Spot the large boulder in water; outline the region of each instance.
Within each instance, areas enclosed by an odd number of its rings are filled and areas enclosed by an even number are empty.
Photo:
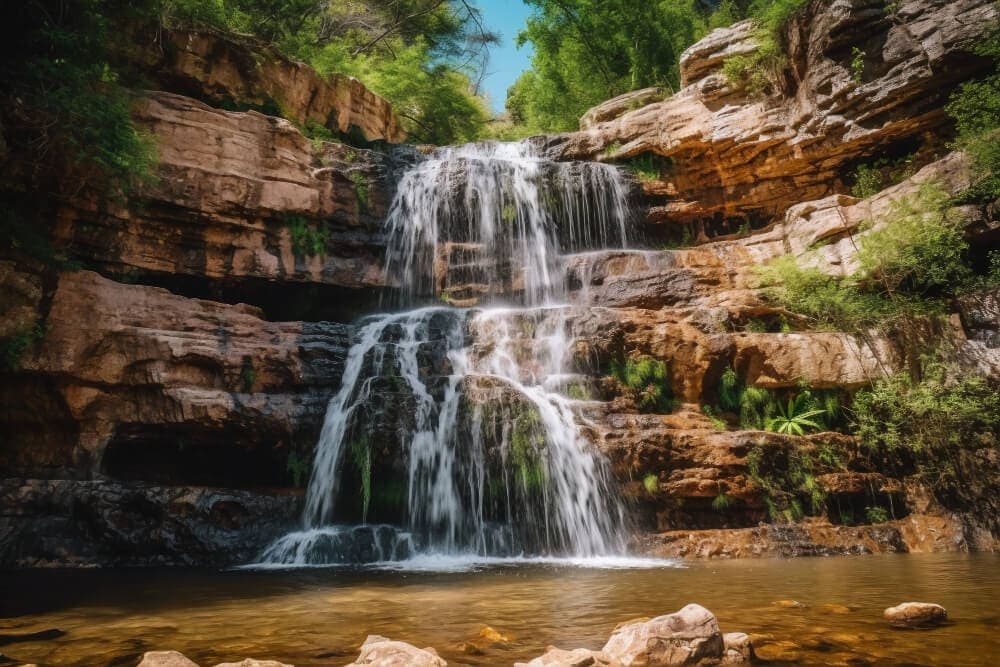
[[[377,635],[369,635],[361,648],[358,659],[346,667],[372,666],[377,667],[446,667],[447,663],[431,648],[420,649],[408,643],[393,640]]]
[[[884,618],[891,624],[897,627],[927,627],[939,625],[947,620],[947,610],[939,604],[916,602],[907,602],[896,606],[885,609],[883,613]]]
[[[716,617],[708,610],[698,604],[689,604],[678,612],[642,622],[628,623],[616,629],[603,649],[604,654],[626,667],[678,667],[684,665],[710,664],[721,660],[725,652],[725,644]]]

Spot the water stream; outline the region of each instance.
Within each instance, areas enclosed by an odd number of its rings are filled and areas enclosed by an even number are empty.
[[[529,144],[477,144],[439,150],[403,174],[387,222],[386,274],[400,285],[401,310],[364,319],[346,361],[341,388],[328,405],[308,487],[302,528],[269,545],[259,561],[272,565],[316,565],[403,560],[419,555],[493,557],[602,557],[622,555],[625,547],[625,516],[603,459],[581,435],[582,414],[566,389],[574,379],[564,261],[566,254],[626,245],[629,235],[628,184],[616,168],[596,163],[556,163],[540,157]],[[345,502],[355,507],[360,499],[360,521],[345,522]]]

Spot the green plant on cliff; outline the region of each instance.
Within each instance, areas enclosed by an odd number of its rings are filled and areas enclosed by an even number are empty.
[[[766,421],[767,430],[788,435],[805,435],[807,431],[823,431],[823,426],[815,420],[827,412],[823,409],[809,407],[806,393],[802,393],[797,396],[788,399],[787,404],[778,401],[778,414]]]
[[[286,215],[283,222],[289,231],[291,246],[294,256],[302,258],[325,255],[327,245],[329,237],[329,228],[325,221],[312,225],[304,217],[297,215]]]
[[[362,518],[362,523],[366,522],[372,494],[373,455],[370,436],[365,434],[349,440],[348,447],[350,459],[358,476],[360,486]]]
[[[852,409],[855,430],[862,443],[862,451],[882,469],[904,472],[912,465],[932,488],[960,495],[967,480],[976,478],[976,468],[986,462],[980,460],[980,452],[994,451],[1000,443],[1000,390],[984,378],[948,365],[933,357],[924,357],[916,374],[902,373],[878,380],[856,395]]]
[[[87,187],[116,194],[151,181],[157,153],[150,135],[136,127],[131,119],[132,95],[122,83],[126,71],[113,65],[108,51],[116,22],[143,15],[148,3],[130,3],[117,0],[40,0],[19,5],[16,11],[7,12],[2,26],[4,55],[0,60],[0,125],[8,157],[0,168],[0,187],[5,189],[8,207],[16,195],[38,187],[47,195],[70,196]]]
[[[805,4],[806,0],[756,0],[750,7],[749,12],[754,24],[753,37],[757,44],[757,48],[749,54],[732,56],[726,59],[723,66],[723,73],[730,84],[743,89],[752,95],[760,95],[772,88],[782,75],[788,64],[786,52],[784,32],[789,22],[797,11]]]
[[[622,393],[633,399],[641,412],[668,412],[673,410],[674,402],[672,390],[670,385],[668,368],[665,362],[649,357],[628,358],[624,363],[612,362],[609,375],[616,380],[623,389]]]
[[[354,185],[355,193],[359,206],[362,211],[368,210],[370,202],[369,197],[369,181],[366,175],[359,171],[353,171],[348,175]]]
[[[296,450],[290,450],[287,456],[286,463],[286,472],[291,475],[292,485],[297,488],[302,488],[308,480],[311,469],[311,458],[303,456]]]
[[[1000,198],[1000,28],[997,28],[976,47],[977,55],[993,60],[993,67],[986,75],[965,84],[954,94],[947,109],[955,121],[958,134],[957,146],[967,152],[972,158],[975,169],[976,181],[966,196],[966,200],[988,202]]]
[[[747,469],[750,477],[759,489],[771,520],[791,523],[799,520],[807,514],[818,515],[825,511],[827,495],[816,479],[816,474],[824,468],[815,461],[809,448],[781,443],[757,442],[747,454]]]
[[[4,370],[13,371],[19,370],[24,355],[43,338],[45,332],[42,326],[38,324],[34,324],[20,328],[14,335],[0,339],[0,358]]]
[[[523,490],[527,492],[540,489],[545,483],[546,473],[542,457],[542,449],[545,445],[545,434],[541,419],[541,415],[536,407],[517,403],[510,411],[511,423],[510,446],[510,454]]]

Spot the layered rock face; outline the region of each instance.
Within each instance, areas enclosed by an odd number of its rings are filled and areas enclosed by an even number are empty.
[[[357,316],[372,311],[397,288],[383,273],[385,219],[399,170],[416,157],[401,148],[366,148],[308,140],[292,122],[256,111],[223,111],[226,99],[263,109],[276,100],[286,116],[371,140],[399,140],[398,125],[383,103],[347,80],[326,81],[300,65],[270,56],[262,69],[246,68],[247,48],[200,34],[171,33],[163,50],[140,56],[164,90],[143,93],[135,119],[156,137],[160,158],[157,182],[126,202],[83,194],[44,211],[54,246],[83,269],[42,265],[17,253],[0,261],[0,337],[20,341],[15,367],[0,373],[0,499],[0,566],[218,564],[250,561],[270,538],[294,526],[324,409],[340,383]],[[725,57],[754,49],[746,23],[712,33],[684,54],[684,90],[667,99],[653,89],[615,99],[586,115],[581,132],[543,140],[562,158],[623,160],[649,152],[674,159],[663,178],[643,184],[651,238],[667,223],[700,223],[699,245],[682,249],[585,252],[565,258],[572,311],[565,320],[584,389],[581,429],[609,460],[632,511],[636,548],[661,556],[742,557],[996,548],[991,526],[945,508],[915,480],[860,464],[854,439],[835,433],[799,437],[738,429],[736,414],[708,414],[728,368],[745,384],[781,392],[806,381],[812,389],[849,392],[905,364],[906,341],[814,330],[762,299],[758,264],[791,253],[836,276],[856,267],[856,239],[885,223],[895,202],[931,180],[953,194],[969,185],[969,165],[961,154],[944,155],[947,93],[981,66],[967,51],[996,15],[990,0],[906,0],[887,6],[861,0],[813,2],[791,23],[789,79],[769,95],[753,99],[729,85],[719,72]],[[807,521],[773,524],[767,496],[751,469],[779,465],[801,450],[845,464],[818,471],[814,482],[826,499]],[[944,335],[968,371],[1000,376],[995,292],[963,298]],[[923,146],[914,176],[865,200],[848,196],[845,175],[859,160],[897,148]],[[664,362],[676,408],[669,414],[645,413],[637,398],[607,380],[611,362],[643,357]],[[984,210],[960,207],[979,241],[994,243],[997,226]],[[590,652],[565,651],[537,664],[614,663]],[[727,216],[750,220],[755,231],[707,238]],[[715,627],[709,641],[713,659],[734,650]],[[849,62],[856,47],[866,55],[860,84]],[[375,641],[362,654],[396,653],[395,642]],[[397,452],[385,449],[376,465],[401,467]]]
[[[282,111],[303,123],[316,122],[370,140],[396,140],[402,136],[389,106],[351,79],[324,80],[305,66],[213,36],[172,33],[153,67],[167,90],[144,92],[135,109],[136,123],[155,137],[159,161],[155,182],[128,199],[99,197],[86,191],[39,209],[37,225],[50,230],[53,250],[77,264],[69,270],[14,253],[0,262],[6,368],[0,372],[3,510],[0,514],[0,563],[7,565],[88,565],[225,564],[250,561],[269,540],[296,525],[314,446],[328,399],[336,390],[354,327],[344,323],[376,306],[383,288],[381,223],[391,196],[396,148],[371,149],[308,140],[290,121],[256,112],[227,112],[176,92],[263,106],[264,96],[282,101]]]
[[[716,31],[683,53],[681,67],[683,90],[668,99],[623,113],[628,104],[585,114],[580,132],[551,139],[551,150],[565,157],[618,161],[650,152],[673,160],[663,177],[643,185],[660,202],[650,213],[651,221],[679,223],[726,217],[758,219],[778,215],[792,205],[845,191],[844,181],[858,159],[894,154],[902,142],[938,144],[948,122],[943,108],[952,90],[987,64],[978,62],[970,49],[996,19],[996,5],[989,0],[907,0],[891,3],[851,0],[832,3],[814,0],[795,16],[787,32],[790,67],[787,78],[770,95],[750,96],[725,78],[721,70],[726,58],[755,50],[750,22]],[[864,59],[859,73],[855,60],[859,51]]]

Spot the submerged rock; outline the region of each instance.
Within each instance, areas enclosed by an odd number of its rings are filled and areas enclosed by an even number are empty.
[[[884,618],[893,626],[910,628],[917,627],[927,627],[939,625],[945,622],[948,616],[945,608],[937,603],[907,602],[896,606],[885,609],[883,613]]]
[[[369,635],[361,647],[360,653],[357,660],[346,667],[358,667],[365,665],[380,667],[443,667],[447,665],[446,661],[439,657],[434,649],[430,648],[420,649],[408,643],[393,640],[377,635]]]
[[[754,650],[749,636],[745,633],[726,633],[723,637],[724,649],[723,664],[742,664],[751,662],[755,657]]]

